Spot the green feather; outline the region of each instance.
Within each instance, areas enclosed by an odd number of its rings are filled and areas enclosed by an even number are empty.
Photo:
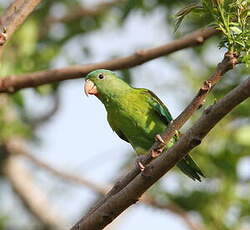
[[[137,153],[138,154],[146,154],[154,142],[156,135],[162,133],[167,127],[172,120],[172,116],[167,108],[159,98],[154,93],[147,89],[139,88],[133,88],[116,76],[116,74],[107,70],[97,70],[90,73],[86,78],[94,83],[97,89],[97,96],[103,103],[107,111],[107,118],[110,125],[120,138],[130,143]],[[184,173],[194,180],[201,180],[200,176],[204,176],[200,169],[189,155],[176,164]],[[175,135],[166,147],[170,147],[177,141],[178,137]]]
[[[171,122],[172,118],[172,117],[169,111],[162,101],[151,91],[147,89],[143,89],[145,90],[145,93],[149,94],[150,99],[149,101],[151,104],[153,108],[163,120],[166,124],[167,125]]]

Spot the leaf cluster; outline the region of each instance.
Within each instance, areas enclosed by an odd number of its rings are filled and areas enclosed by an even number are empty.
[[[183,20],[185,16],[192,12],[198,12],[201,14],[209,16],[211,19],[210,25],[219,30],[223,32],[223,37],[219,44],[219,48],[224,47],[230,51],[235,52],[239,55],[238,61],[242,63],[250,64],[250,13],[249,0],[202,0],[201,3],[194,3],[187,6],[177,13],[176,24],[176,30]]]

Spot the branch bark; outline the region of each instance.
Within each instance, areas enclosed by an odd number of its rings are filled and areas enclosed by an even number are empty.
[[[137,51],[135,54],[125,57],[118,58],[107,61],[97,63],[93,64],[89,64],[81,66],[77,66],[67,67],[59,69],[35,72],[30,74],[18,75],[14,75],[3,78],[0,79],[0,92],[13,93],[20,89],[39,86],[45,84],[66,80],[85,77],[90,71],[97,69],[103,68],[111,70],[116,70],[130,68],[144,63],[159,57],[164,56],[179,50],[199,45],[212,36],[220,32],[211,28],[204,29],[198,30],[181,38],[169,43],[168,44],[149,49]]]
[[[250,97],[250,76],[248,78],[215,104],[206,109],[200,118],[179,140],[176,144],[148,165],[142,173],[141,173],[123,189],[108,200],[98,208],[85,218],[84,217],[75,225],[70,229],[75,230],[88,229],[97,230],[102,229],[127,208],[136,202],[144,192],[166,173],[191,150],[195,147],[200,144],[203,139],[216,124],[234,108],[242,102]]]
[[[35,8],[41,1],[42,0],[16,0],[8,7],[1,18],[1,22],[2,30],[0,34],[0,38],[4,38],[6,39],[1,40],[0,45],[1,43],[0,50],[0,55],[1,57],[3,51],[4,45],[10,38],[20,25],[22,25],[25,20],[32,12]]]

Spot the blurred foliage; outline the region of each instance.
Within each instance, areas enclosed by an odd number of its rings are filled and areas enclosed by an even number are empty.
[[[0,216],[0,230],[3,230],[7,228],[5,228],[6,224],[6,220],[7,218],[3,216]]]
[[[249,1],[203,1],[211,14],[204,14],[201,6],[197,7],[193,0],[127,0],[102,9],[94,13],[88,13],[77,18],[65,19],[64,16],[71,15],[86,5],[79,0],[45,0],[15,34],[5,51],[0,70],[0,76],[15,75],[53,68],[55,59],[61,55],[67,55],[61,53],[64,47],[73,41],[83,53],[85,58],[91,56],[94,51],[80,43],[83,38],[94,31],[98,31],[111,22],[113,26],[122,27],[127,20],[136,12],[141,12],[146,15],[150,15],[155,10],[159,8],[164,9],[165,19],[165,25],[172,34],[173,39],[198,28],[210,25],[214,19],[227,36],[224,38],[218,37],[211,39],[203,45],[188,51],[191,58],[187,58],[185,54],[181,56],[172,55],[166,59],[180,72],[187,87],[191,92],[195,92],[202,82],[214,71],[216,63],[207,60],[211,47],[224,46],[235,51],[242,50],[241,62],[249,63]],[[173,171],[169,174],[174,177],[177,184],[177,189],[172,190],[165,180],[153,188],[152,193],[155,198],[163,203],[173,202],[188,212],[195,212],[204,223],[206,230],[238,230],[245,224],[250,224],[250,177],[249,173],[250,155],[250,122],[249,115],[250,101],[248,100],[240,105],[225,118],[208,136],[203,144],[194,150],[192,154],[208,178],[200,184],[194,183],[177,171]],[[27,115],[25,92],[21,91],[9,96],[0,95],[0,143],[13,136],[22,136],[28,140],[34,140],[36,133]],[[215,87],[205,104],[204,108],[223,96],[242,81],[249,74],[249,70],[246,66],[240,65],[232,72],[228,73],[219,85]],[[38,87],[32,91],[41,98],[49,98],[56,91],[61,83]],[[186,18],[180,26],[178,31],[174,34],[174,27],[175,15],[180,9],[184,10],[178,16],[185,14]],[[122,70],[125,81],[133,82],[133,72],[129,70]],[[64,57],[67,61],[66,65],[77,64],[69,57]],[[0,219],[0,229],[4,229],[5,218]],[[194,115],[193,120],[197,119],[204,109],[202,109]],[[4,159],[2,150],[0,152],[0,162]],[[188,103],[184,96],[180,104]],[[232,7],[240,3],[243,8]],[[163,90],[169,90],[169,86],[165,85]],[[0,5],[1,13],[4,7]],[[117,55],[110,53],[110,57]]]

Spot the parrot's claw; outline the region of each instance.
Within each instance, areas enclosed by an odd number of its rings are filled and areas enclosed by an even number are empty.
[[[145,167],[140,161],[138,161],[138,165],[141,171],[144,171]]]
[[[159,142],[160,144],[161,145],[157,148],[151,150],[151,154],[152,158],[155,158],[159,156],[163,151],[165,147],[165,142],[161,136],[162,135],[158,134],[155,136],[155,140]]]
[[[158,141],[162,144],[165,144],[165,142],[162,138],[160,134],[157,134],[155,137],[156,141]]]
[[[152,158],[157,158],[163,151],[163,149],[153,149],[152,151],[151,149],[151,154]]]
[[[145,167],[140,160],[141,159],[140,156],[136,159],[136,164],[142,172],[143,170],[144,172]]]

